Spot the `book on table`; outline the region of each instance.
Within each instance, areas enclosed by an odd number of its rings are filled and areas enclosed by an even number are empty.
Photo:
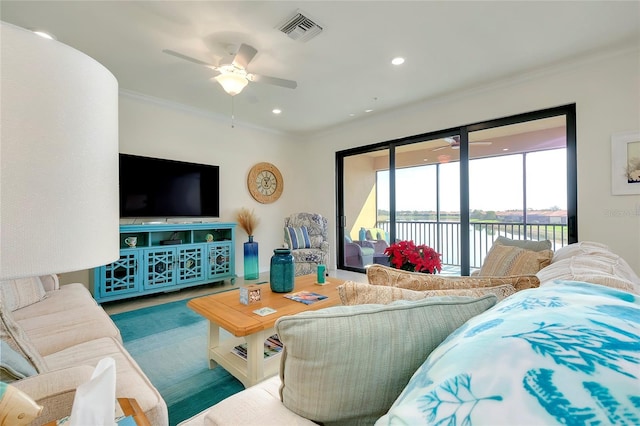
[[[321,300],[327,299],[328,296],[308,291],[300,291],[284,295],[286,298],[309,305]]]
[[[265,340],[264,345],[264,359],[269,358],[278,354],[282,351],[282,345],[276,333]],[[247,346],[246,342],[236,346],[232,349],[232,353],[236,355],[245,360],[247,359]]]

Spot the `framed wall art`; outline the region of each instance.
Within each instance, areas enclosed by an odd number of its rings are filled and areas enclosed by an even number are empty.
[[[640,194],[640,132],[626,132],[612,135],[611,141],[612,153],[612,195],[627,195]]]

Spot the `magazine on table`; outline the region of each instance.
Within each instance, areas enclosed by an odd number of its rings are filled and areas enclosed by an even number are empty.
[[[266,339],[264,342],[264,360],[278,354],[282,351],[282,345],[276,333]],[[247,360],[247,343],[243,343],[236,346],[230,351],[236,355],[243,359]]]
[[[286,298],[309,305],[321,300],[327,299],[328,296],[308,291],[301,291],[293,293],[284,295]]]

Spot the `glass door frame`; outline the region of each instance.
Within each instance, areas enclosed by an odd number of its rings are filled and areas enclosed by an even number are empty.
[[[466,276],[470,274],[470,247],[469,230],[470,222],[469,199],[469,133],[471,132],[558,116],[565,116],[566,122],[567,198],[567,222],[568,244],[578,242],[577,172],[576,104],[569,104],[561,106],[499,118],[462,126],[349,149],[336,152],[336,199],[337,213],[336,222],[338,242],[344,241],[346,222],[344,200],[344,161],[345,157],[382,150],[389,150],[389,170],[390,242],[395,242],[396,213],[395,192],[395,147],[435,139],[459,135],[460,139],[460,250],[461,275]],[[337,265],[339,269],[356,270],[344,266],[344,244],[337,243]]]

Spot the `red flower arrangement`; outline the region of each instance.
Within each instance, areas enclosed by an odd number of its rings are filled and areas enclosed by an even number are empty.
[[[397,269],[405,270],[415,272],[433,273],[440,272],[442,267],[440,257],[442,256],[432,248],[425,245],[420,245],[416,246],[413,241],[399,241],[386,248],[384,253],[390,256],[390,265]]]

